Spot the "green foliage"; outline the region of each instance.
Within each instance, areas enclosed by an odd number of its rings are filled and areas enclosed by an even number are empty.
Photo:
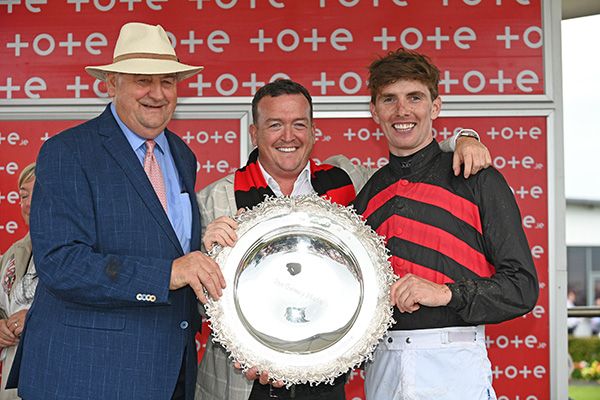
[[[573,372],[572,376],[577,379],[582,379],[590,381],[595,381],[600,382],[600,361],[594,361],[590,363],[583,361],[573,363],[575,368]]]
[[[600,337],[579,338],[569,337],[568,345],[570,354],[574,363],[574,370],[572,376],[573,379],[582,379],[590,381],[600,381]]]
[[[569,353],[574,361],[586,361],[591,362],[595,360],[600,360],[600,338],[598,337],[577,338],[573,337],[569,337],[568,344]]]

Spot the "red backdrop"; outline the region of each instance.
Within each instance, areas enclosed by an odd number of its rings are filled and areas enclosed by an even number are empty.
[[[536,309],[522,318],[495,326],[489,326],[486,332],[490,354],[493,364],[494,384],[500,399],[544,399],[549,397],[549,328],[547,283],[548,279],[548,266],[547,249],[548,243],[546,117],[443,117],[434,124],[435,136],[441,140],[458,128],[468,126],[477,130],[492,152],[494,165],[502,172],[513,189],[523,217],[523,222],[540,279],[541,293]],[[0,137],[5,138],[0,144],[4,156],[0,172],[3,179],[0,200],[2,215],[0,222],[0,241],[3,250],[26,232],[19,215],[18,195],[16,181],[19,171],[33,159],[47,134],[52,135],[63,128],[74,125],[78,121],[1,121],[0,126]],[[197,190],[225,175],[238,165],[240,155],[239,120],[176,120],[170,125],[190,146],[198,156]],[[366,166],[381,166],[387,162],[387,149],[384,138],[371,118],[322,118],[315,121],[318,128],[314,157],[322,160],[333,154],[343,153]],[[353,376],[353,381],[347,388],[349,400],[363,399],[361,371],[357,371]],[[208,331],[206,329],[198,344],[205,343]]]
[[[206,66],[201,74],[180,84],[179,93],[191,105],[200,96],[202,104],[219,104],[227,97],[253,95],[259,86],[279,76],[287,76],[304,84],[314,96],[334,96],[343,111],[344,96],[365,95],[366,67],[374,57],[401,46],[429,54],[441,71],[440,94],[445,95],[466,95],[470,101],[491,101],[481,95],[509,96],[527,102],[527,95],[545,95],[541,0],[301,0],[62,0],[8,0],[0,2],[0,104],[31,103],[31,111],[41,113],[37,120],[7,121],[16,117],[0,110],[0,254],[27,231],[19,215],[17,176],[23,167],[33,161],[45,138],[79,122],[58,111],[50,114],[47,105],[66,104],[76,107],[85,98],[105,97],[105,87],[84,72],[83,66],[109,63],[120,25],[131,20],[162,24],[168,32],[182,62]],[[540,278],[541,294],[536,309],[525,317],[487,329],[488,345],[493,364],[494,384],[500,400],[533,400],[550,398],[549,367],[548,264],[548,224],[547,117],[502,117],[498,116],[474,117],[466,108],[456,117],[443,117],[435,123],[435,134],[439,140],[461,126],[477,129],[492,152],[495,166],[502,171],[515,193]],[[240,119],[175,119],[169,127],[180,135],[198,156],[198,189],[235,169],[245,152],[240,146]],[[318,118],[318,134],[315,155],[320,159],[342,152],[371,167],[386,163],[385,139],[370,118]],[[364,399],[359,370],[347,388],[349,400]],[[36,103],[36,99],[48,99],[46,104]],[[198,347],[207,339],[205,330]]]
[[[37,6],[38,12],[30,11],[26,1],[7,0],[0,5],[0,99],[35,98],[75,98],[96,97],[104,93],[95,80],[83,71],[82,66],[107,64],[112,58],[112,50],[120,27],[124,22],[135,21],[162,24],[170,34],[180,59],[187,63],[205,65],[205,71],[181,86],[181,96],[250,96],[261,85],[283,74],[305,85],[313,95],[365,95],[366,67],[376,54],[402,47],[428,53],[441,69],[440,93],[453,95],[544,94],[541,9],[540,0],[430,0],[426,1],[406,0],[194,0],[186,1],[148,0],[71,0],[69,4]]]

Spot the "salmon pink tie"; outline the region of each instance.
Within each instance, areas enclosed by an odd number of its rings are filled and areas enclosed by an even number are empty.
[[[146,140],[146,151],[144,161],[144,169],[166,213],[167,207],[166,192],[162,173],[160,167],[154,154],[155,140]]]

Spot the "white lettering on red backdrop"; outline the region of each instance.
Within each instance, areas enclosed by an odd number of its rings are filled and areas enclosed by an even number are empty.
[[[419,0],[192,0],[0,0],[0,100],[41,99],[71,99],[75,105],[81,99],[107,97],[105,85],[84,73],[83,66],[109,63],[120,25],[132,20],[163,24],[182,61],[206,66],[200,75],[180,84],[179,97],[222,97],[251,96],[264,84],[280,77],[298,80],[316,96],[366,96],[366,67],[374,56],[402,46],[428,54],[441,69],[440,93],[444,95],[468,95],[475,102],[480,95],[544,95],[544,74],[541,0],[433,0],[426,3]],[[549,399],[548,251],[548,229],[547,138],[545,117],[441,117],[434,126],[435,139],[442,140],[463,126],[477,129],[493,154],[493,165],[505,175],[521,208],[523,222],[540,279],[540,298],[534,310],[522,318],[489,328],[485,331],[493,365],[494,385],[501,400]],[[61,130],[81,122],[65,119],[44,121],[0,121],[0,253],[27,231],[20,216],[17,177],[22,168],[33,161],[43,142]],[[173,120],[170,126],[197,154],[197,190],[239,167],[241,141],[239,119]],[[387,151],[382,131],[368,118],[318,118],[315,156],[322,160],[334,153],[345,153],[356,163],[376,168],[387,164]],[[349,400],[363,400],[363,372],[353,371],[346,391]],[[207,340],[207,329],[196,341],[200,355]]]
[[[252,96],[260,86],[278,77],[289,77],[302,83],[315,95],[336,96],[366,95],[366,67],[375,54],[402,47],[427,53],[441,68],[441,95],[515,95],[544,94],[543,43],[540,1],[430,1],[425,4],[419,0],[342,1],[206,0],[191,1],[145,0],[65,0],[61,2],[1,0],[0,17],[11,22],[0,25],[0,99],[75,98],[106,97],[105,91],[98,82],[83,72],[83,65],[104,63],[110,61],[119,26],[133,19],[164,24],[180,58],[188,63],[205,65],[205,71],[183,84],[180,91],[182,97],[209,96]],[[336,19],[323,17],[336,14]],[[289,18],[301,14],[302,18]]]

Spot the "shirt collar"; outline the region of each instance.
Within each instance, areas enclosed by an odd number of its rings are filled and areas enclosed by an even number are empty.
[[[280,187],[276,180],[265,170],[259,160],[257,162],[268,186],[269,186],[278,197],[283,195],[281,191]],[[307,163],[296,179],[294,183],[292,195],[295,189],[307,182],[311,183],[310,182],[311,172],[310,166],[310,162]]]
[[[141,147],[141,146],[145,146],[146,139],[139,136],[134,132],[128,128],[118,115],[115,108],[114,103],[110,103],[110,108],[114,118],[121,129],[133,150],[135,151]],[[167,139],[164,130],[154,139],[157,145],[156,147],[164,154],[165,150],[167,147]]]
[[[399,176],[407,176],[418,171],[419,171],[430,163],[428,162],[442,152],[441,151],[438,142],[433,139],[427,146],[413,154],[406,156],[396,156],[389,152],[389,164],[393,171]]]

